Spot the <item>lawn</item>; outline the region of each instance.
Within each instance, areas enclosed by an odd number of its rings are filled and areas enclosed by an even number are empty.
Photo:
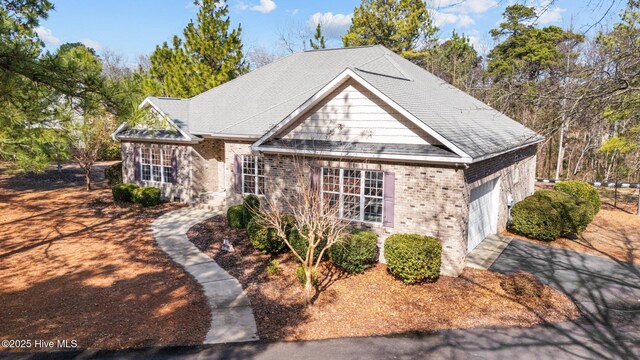
[[[130,206],[120,207],[113,203],[109,189],[105,188],[98,176],[95,180],[100,189],[87,193],[83,188],[83,175],[73,167],[66,167],[61,175],[53,170],[41,175],[11,175],[0,167],[0,314],[1,318],[0,339],[76,340],[79,347],[105,349],[178,344],[197,344],[203,341],[210,323],[210,314],[205,296],[195,280],[169,259],[154,243],[150,228],[153,218],[180,205],[166,204],[147,209]]]
[[[636,215],[637,207],[637,189],[620,189],[616,202],[613,197],[613,189],[601,188],[599,190],[602,203],[601,209],[583,233],[574,239],[562,238],[549,242],[534,240],[508,232],[503,233],[506,235],[557,248],[563,248],[608,258],[629,263],[640,264],[640,216]]]
[[[269,277],[264,269],[272,258],[253,249],[243,229],[229,229],[223,216],[217,216],[192,228],[187,234],[193,243],[213,258],[232,275],[238,278],[250,298],[256,319],[259,336],[267,340],[305,340],[341,337],[382,335],[420,331],[435,331],[443,329],[501,325],[532,326],[539,323],[563,321],[577,317],[576,307],[564,295],[549,287],[544,287],[541,298],[510,297],[502,290],[500,283],[504,275],[487,271],[466,269],[459,278],[443,277],[433,284],[405,285],[388,274],[385,265],[379,264],[359,275],[348,275],[329,265],[324,267],[321,272],[320,292],[311,308],[305,308],[302,293],[302,288],[295,276],[296,263],[288,253],[274,257],[281,263],[283,274]],[[222,241],[226,238],[234,244],[235,251],[231,253],[221,251]]]

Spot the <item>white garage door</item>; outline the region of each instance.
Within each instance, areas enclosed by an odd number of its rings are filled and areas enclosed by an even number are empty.
[[[472,251],[486,236],[497,233],[497,223],[499,203],[499,193],[500,187],[498,178],[471,189],[470,195],[469,218],[468,241],[467,251]]]

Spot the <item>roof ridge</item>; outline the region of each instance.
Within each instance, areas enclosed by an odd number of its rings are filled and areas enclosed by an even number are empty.
[[[365,48],[378,47],[383,47],[384,49],[384,46],[379,44],[375,44],[373,45],[366,45],[354,46],[340,47],[328,48],[312,49],[308,49],[303,51],[301,51],[306,53],[309,52],[320,52],[324,51],[343,50],[348,50]]]

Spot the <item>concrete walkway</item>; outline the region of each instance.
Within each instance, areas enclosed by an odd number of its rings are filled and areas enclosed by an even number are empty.
[[[184,267],[201,285],[208,300],[212,315],[210,328],[203,343],[207,344],[253,341],[258,339],[255,321],[249,299],[244,292],[240,283],[223,269],[218,264],[189,241],[186,234],[191,227],[218,214],[206,208],[194,207],[189,207],[164,214],[155,220],[152,225],[153,234],[160,248],[164,251],[176,262]]]
[[[488,236],[467,255],[466,264],[467,267],[486,270],[493,264],[503,251],[510,243],[512,238],[495,234],[493,234]]]

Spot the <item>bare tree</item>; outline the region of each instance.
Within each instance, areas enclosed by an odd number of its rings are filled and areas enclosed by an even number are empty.
[[[262,47],[256,47],[248,52],[246,56],[252,70],[259,68],[272,62],[280,58],[280,55],[272,52]]]
[[[287,53],[292,53],[307,50],[309,42],[312,37],[311,33],[307,27],[301,24],[290,24],[280,28],[277,30],[279,46]]]
[[[314,275],[318,272],[318,267],[328,249],[342,239],[346,234],[350,221],[341,219],[339,215],[340,207],[335,198],[323,198],[319,186],[320,169],[312,166],[313,161],[308,158],[292,157],[294,171],[292,175],[296,181],[294,194],[277,192],[268,196],[263,210],[257,219],[261,225],[275,228],[280,239],[285,242],[295,257],[301,264],[305,274],[304,296],[306,305],[311,305]],[[306,253],[299,253],[292,245],[287,236],[287,228],[297,232],[307,246]],[[290,214],[289,220],[283,215]]]

